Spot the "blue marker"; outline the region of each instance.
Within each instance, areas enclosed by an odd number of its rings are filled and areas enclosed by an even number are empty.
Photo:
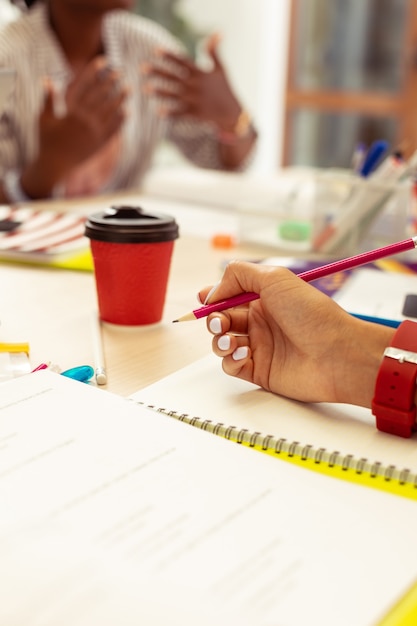
[[[398,328],[401,323],[401,321],[378,317],[365,315],[360,314],[350,313],[352,316],[362,320],[382,325],[394,328]]]
[[[68,377],[81,382],[86,382],[90,380],[94,375],[94,369],[90,366],[86,365],[82,365],[68,369],[61,373],[61,375]]]
[[[366,155],[362,166],[359,171],[359,174],[364,177],[366,177],[373,172],[379,163],[383,156],[388,150],[389,146],[388,142],[384,140],[379,140],[374,142],[373,142]]]

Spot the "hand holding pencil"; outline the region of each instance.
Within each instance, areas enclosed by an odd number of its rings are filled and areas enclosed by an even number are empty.
[[[214,335],[212,347],[215,354],[222,358],[223,369],[228,374],[252,382],[269,391],[305,402],[340,402],[370,407],[374,391],[376,378],[385,349],[390,343],[396,329],[361,320],[349,314],[327,296],[308,284],[309,280],[337,271],[373,260],[416,246],[416,241],[412,239],[392,245],[389,253],[386,248],[357,257],[319,268],[323,273],[297,276],[286,268],[273,267],[238,261],[229,264],[220,283],[210,297],[213,306],[207,305],[195,310],[193,319],[206,316],[208,330]],[[199,293],[202,303],[211,290],[208,286]],[[233,297],[239,298],[233,308],[229,308]]]
[[[412,237],[407,239],[391,244],[344,259],[339,260],[298,274],[304,281],[309,282],[334,274],[341,271],[355,268],[365,264],[409,250],[417,248],[417,237]],[[259,294],[250,290],[235,294],[226,299],[221,299],[217,298],[216,301],[194,310],[173,322],[190,321],[204,317],[211,313],[220,311],[248,303],[259,298]]]

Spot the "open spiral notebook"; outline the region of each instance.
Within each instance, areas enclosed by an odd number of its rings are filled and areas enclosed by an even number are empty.
[[[265,391],[252,384],[228,376],[222,372],[220,358],[210,355],[133,394],[132,399],[165,414],[202,429],[320,473],[417,500],[417,434],[410,439],[403,439],[377,431],[374,418],[369,410],[355,406],[329,403],[307,404],[286,399]]]
[[[138,626],[301,626],[414,626],[417,622],[417,549],[415,539],[417,504],[412,500],[328,478],[245,448],[157,413],[117,395],[45,370],[7,381],[0,386],[0,499],[5,502],[0,519],[1,560],[0,565],[0,623],[5,625],[46,626]]]

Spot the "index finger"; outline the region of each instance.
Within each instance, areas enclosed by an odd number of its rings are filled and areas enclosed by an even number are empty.
[[[195,69],[196,65],[193,60],[185,55],[179,53],[175,53],[169,50],[165,49],[161,49],[157,51],[159,57],[176,65],[181,69],[191,71]]]
[[[252,283],[250,279],[253,264],[248,262],[235,260],[228,263],[220,281],[210,289],[206,287],[200,293],[200,297],[205,304],[211,303],[238,295],[248,291],[256,292],[256,290],[247,286]],[[257,269],[261,266],[256,265]]]

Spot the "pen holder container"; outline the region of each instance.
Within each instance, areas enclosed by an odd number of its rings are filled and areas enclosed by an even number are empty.
[[[178,227],[173,217],[165,215],[146,212],[138,207],[114,207],[92,215],[86,220],[85,233],[90,240],[94,268],[100,320],[118,325],[139,326],[157,323],[162,319],[174,241],[178,236]]]
[[[241,203],[238,209],[239,217],[239,237],[242,242],[261,244],[284,254],[310,255],[315,253],[336,256],[348,256],[403,239],[407,236],[407,229],[410,222],[411,184],[409,180],[394,182],[357,176],[346,170],[329,170],[306,172],[298,180],[294,178],[292,189],[287,187],[284,194],[277,193],[275,199],[268,198],[268,202],[255,207],[253,203]]]

